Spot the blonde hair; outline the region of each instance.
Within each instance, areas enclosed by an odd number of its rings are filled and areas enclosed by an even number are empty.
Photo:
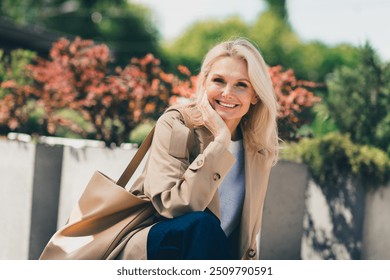
[[[268,67],[258,49],[251,43],[248,40],[240,38],[223,42],[215,46],[208,52],[204,58],[198,78],[197,93],[197,103],[200,101],[204,93],[203,86],[213,64],[222,57],[232,57],[242,59],[246,62],[250,81],[255,91],[258,96],[259,100],[255,105],[251,105],[249,111],[243,118],[241,122],[243,128],[244,140],[248,143],[250,147],[258,151],[266,152],[274,158],[276,164],[278,154],[279,144],[277,129],[277,115],[278,105],[270,76]],[[196,119],[200,114],[193,114]],[[195,119],[194,123],[203,122]]]

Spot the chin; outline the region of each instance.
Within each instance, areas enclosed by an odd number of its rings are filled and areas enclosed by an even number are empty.
[[[230,113],[222,111],[217,111],[219,110],[215,111],[218,113],[223,120],[236,119],[237,117]]]

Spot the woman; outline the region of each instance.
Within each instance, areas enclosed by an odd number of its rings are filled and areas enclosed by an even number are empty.
[[[267,66],[257,49],[247,40],[239,39],[221,43],[210,50],[205,57],[199,76],[197,101],[193,104],[178,106],[168,109],[158,120],[148,160],[142,175],[133,185],[132,190],[137,194],[145,194],[150,198],[158,214],[158,221],[134,234],[118,258],[125,259],[254,259],[258,257],[256,237],[261,228],[262,212],[271,167],[277,161],[278,143],[276,119],[277,113],[277,104]]]

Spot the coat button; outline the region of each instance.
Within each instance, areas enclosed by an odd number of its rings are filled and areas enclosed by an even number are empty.
[[[221,177],[219,173],[214,173],[213,176],[213,180],[216,181],[220,179]]]
[[[252,249],[250,250],[249,250],[248,254],[249,258],[254,258],[256,255],[256,251]]]
[[[197,165],[200,166],[202,166],[203,162],[204,161],[200,159],[200,160],[197,161]]]

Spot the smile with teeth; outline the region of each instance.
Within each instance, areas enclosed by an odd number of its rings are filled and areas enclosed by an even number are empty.
[[[220,105],[224,107],[230,108],[234,108],[239,105],[235,104],[231,104],[227,103],[217,100],[215,101]]]

